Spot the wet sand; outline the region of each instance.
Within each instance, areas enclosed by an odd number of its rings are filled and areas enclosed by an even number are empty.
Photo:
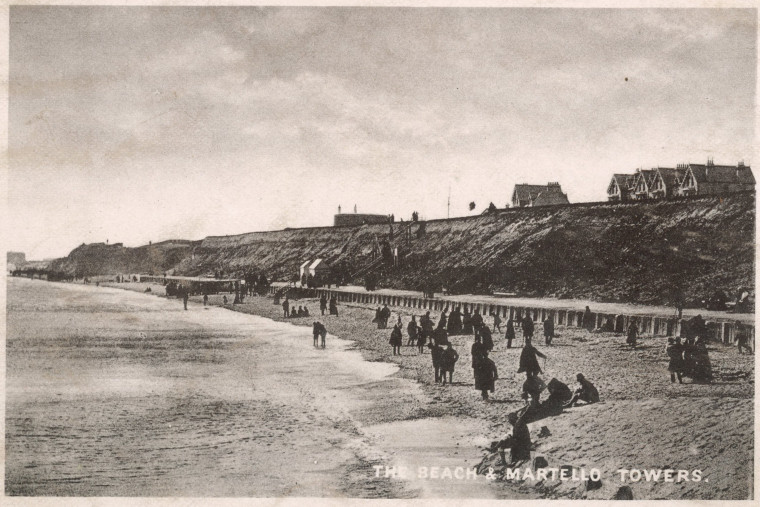
[[[440,433],[442,411],[417,381],[396,375],[398,366],[388,362],[367,362],[351,342],[329,334],[327,350],[314,349],[310,329],[194,303],[185,312],[180,302],[111,288],[8,279],[6,413],[6,494],[29,496],[280,496],[398,498],[458,496],[463,497],[495,497],[500,493],[481,477],[470,481],[425,481],[388,477],[374,468],[414,462],[432,466],[473,467],[480,458],[477,436],[484,441],[482,420],[454,416],[445,424],[456,431]],[[418,445],[409,445],[408,437],[419,434],[438,435],[436,446],[427,446],[421,462]],[[404,421],[413,421],[411,434]]]

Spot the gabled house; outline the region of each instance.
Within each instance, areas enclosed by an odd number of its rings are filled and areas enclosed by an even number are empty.
[[[676,196],[680,187],[685,171],[679,167],[677,168],[658,168],[652,170],[652,175],[649,184],[649,198],[653,199],[670,198]]]
[[[559,182],[550,182],[546,185],[541,185],[519,184],[515,185],[512,197],[512,207],[529,207],[563,204],[569,204],[567,194],[563,193]]]
[[[715,165],[710,158],[705,165],[688,163],[678,166],[685,172],[679,186],[678,194],[683,196],[696,195],[711,195],[754,190],[755,180],[750,167],[741,162],[735,166]]]
[[[650,187],[654,174],[654,170],[639,169],[636,173],[633,185],[632,197],[636,200],[645,200],[650,198]]]
[[[617,201],[624,202],[631,199],[636,175],[634,174],[614,174],[608,186],[607,193],[609,201]]]

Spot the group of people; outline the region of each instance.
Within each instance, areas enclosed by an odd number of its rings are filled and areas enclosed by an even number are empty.
[[[337,299],[335,295],[332,295],[329,301],[329,314],[332,315],[338,316]],[[325,312],[328,308],[328,301],[326,295],[322,294],[320,298],[320,309],[321,315],[325,316]]]
[[[285,318],[290,318],[309,317],[310,313],[307,307],[299,305],[297,310],[293,304],[291,308],[290,302],[287,295],[282,303],[283,312]]]
[[[680,337],[672,338],[668,338],[668,343],[666,350],[669,359],[668,370],[670,372],[671,382],[675,383],[676,379],[682,384],[684,375],[690,378],[696,382],[709,382],[713,379],[711,362],[709,356],[705,339],[701,336],[688,336],[683,344]]]

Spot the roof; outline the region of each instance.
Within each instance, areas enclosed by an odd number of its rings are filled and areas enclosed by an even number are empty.
[[[327,264],[321,259],[317,259],[313,261],[309,267],[310,270],[317,269],[317,268],[326,269],[328,268]]]
[[[755,179],[749,166],[731,166],[694,164],[687,164],[698,183],[732,183],[755,184]]]
[[[613,174],[613,179],[616,183],[619,189],[623,190],[627,190],[631,185],[636,178],[636,174]]]
[[[512,199],[514,201],[516,196],[519,201],[531,201],[536,199],[540,193],[565,195],[562,193],[561,186],[557,183],[553,183],[545,185],[521,184],[516,184],[514,188]]]
[[[553,191],[548,192],[546,191],[541,191],[532,202],[532,206],[544,206],[548,205],[569,204],[569,199],[568,201],[567,195],[561,192]]]
[[[662,178],[666,188],[670,188],[678,186],[682,180],[685,174],[685,170],[681,169],[671,168],[657,168],[655,173],[659,173]]]
[[[312,261],[307,260],[300,265],[300,269],[302,270],[308,268]]]

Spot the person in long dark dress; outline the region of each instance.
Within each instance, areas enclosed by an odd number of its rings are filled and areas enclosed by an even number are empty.
[[[488,326],[484,324],[482,324],[477,332],[479,335],[484,348],[489,352],[493,350],[494,345],[491,332]]]
[[[489,392],[493,393],[495,389],[495,382],[498,378],[498,372],[495,364],[488,356],[488,352],[483,349],[483,355],[477,364],[474,370],[475,384],[475,389],[481,391],[482,400],[489,400]]]
[[[325,312],[327,309],[327,299],[325,295],[326,294],[322,294],[320,298],[320,307],[321,315],[325,316]]]
[[[337,299],[336,296],[332,296],[330,300],[329,306],[329,310],[331,316],[332,315],[338,316]]]
[[[473,329],[477,331],[484,323],[482,315],[481,315],[479,310],[476,309],[473,315],[471,320]]]
[[[393,348],[393,355],[401,355],[402,337],[401,325],[395,324],[390,337],[389,344],[391,344]]]
[[[552,340],[554,336],[554,323],[553,319],[550,314],[545,321],[544,319],[543,326],[543,331],[545,339],[545,345],[551,345]]]
[[[417,333],[417,345],[419,353],[422,354],[424,353],[424,347],[426,344],[426,338],[419,327],[418,326]]]
[[[507,341],[507,348],[512,348],[512,342],[515,338],[514,320],[510,316],[506,324],[506,332],[505,337]]]
[[[407,330],[408,336],[407,346],[413,346],[417,345],[418,335],[418,328],[415,315],[414,317],[413,315],[411,320],[407,326]]]
[[[521,354],[519,364],[518,373],[525,372],[527,378],[535,376],[542,372],[541,368],[540,368],[537,357],[540,357],[546,359],[546,356],[532,346],[531,339],[526,336],[526,342]]]
[[[438,320],[437,328],[445,330],[447,325],[447,311],[445,308],[441,313],[439,321]]]
[[[425,315],[421,317],[420,321],[421,331],[425,339],[426,339],[432,336],[434,330],[434,326],[431,318],[430,317],[430,312],[428,311]]]
[[[635,319],[632,319],[629,325],[627,332],[627,336],[626,343],[630,345],[633,349],[636,347],[638,335],[638,327]]]
[[[695,342],[693,356],[694,360],[693,379],[700,382],[711,382],[713,379],[712,368],[706,344],[706,339],[700,335]]]
[[[473,329],[472,318],[468,309],[464,311],[462,322],[463,322],[463,334],[469,335],[473,334]]]
[[[673,338],[668,338],[668,345],[666,348],[666,352],[669,358],[668,369],[670,373],[671,382],[674,383],[677,377],[679,383],[683,383],[682,377],[683,371],[683,348],[680,337],[679,337],[674,340]]]
[[[462,333],[462,316],[460,308],[456,307],[449,315],[448,326],[448,331],[449,335],[454,335]]]

